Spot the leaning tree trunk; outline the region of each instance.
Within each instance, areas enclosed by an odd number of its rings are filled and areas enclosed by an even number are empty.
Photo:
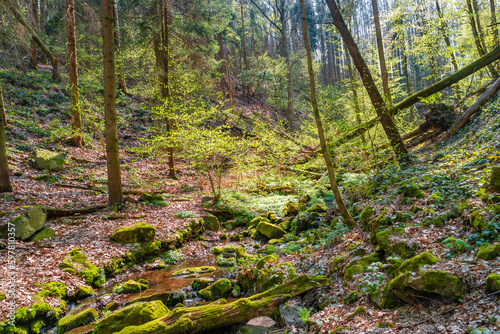
[[[1,85],[0,86],[0,193],[5,192],[12,192],[12,186],[10,180],[10,176],[8,164],[8,160],[6,150],[5,127],[6,123],[5,108],[4,106]]]
[[[359,72],[366,90],[379,117],[380,121],[400,165],[408,162],[408,152],[406,146],[402,140],[393,118],[388,111],[388,108],[376,86],[370,71],[357,46],[336,4],[335,0],[326,0],[335,25],[339,31],[348,49],[356,67]]]
[[[105,115],[105,135],[107,162],[108,190],[109,204],[123,203],[123,198],[120,166],[117,127],[116,100],[116,90],[115,85],[116,81],[115,72],[114,42],[113,23],[113,0],[102,0],[102,31],[103,41],[104,77],[104,93]]]
[[[59,63],[59,59],[53,55],[50,51],[40,39],[34,30],[30,26],[24,18],[22,14],[19,9],[8,0],[0,0],[0,1],[4,3],[13,14],[16,18],[28,31],[32,37],[45,54],[49,59],[51,63],[52,67],[52,81],[60,81],[60,76],[58,67]]]
[[[484,44],[478,31],[478,23],[480,23],[476,21],[477,17],[476,18],[475,12],[473,8],[472,0],[467,0],[467,7],[469,19],[475,44],[478,52],[480,56],[484,56],[486,54],[486,50]],[[498,75],[497,74],[495,70],[491,64],[490,65],[489,63],[488,68],[493,78],[494,78]]]
[[[391,106],[392,104],[392,100],[390,91],[389,86],[387,69],[386,65],[382,35],[381,30],[377,0],[372,0],[372,4],[375,24],[375,28],[377,44],[378,48],[379,62],[384,94],[388,105]]]
[[[303,37],[306,50],[308,69],[310,84],[310,90],[311,102],[320,140],[321,151],[324,157],[328,172],[331,187],[338,207],[346,223],[350,228],[354,228],[355,224],[353,219],[345,205],[341,194],[337,184],[333,163],[327,148],[325,136],[317,101],[316,94],[315,78],[312,60],[312,53],[309,40],[308,31],[306,6],[305,5],[304,0],[300,0],[302,12],[302,21]]]
[[[82,129],[81,116],[79,102],[78,70],[77,65],[76,39],[75,24],[74,0],[66,0],[67,12],[68,38],[68,49],[69,65],[70,87],[71,103],[72,119],[72,134],[71,141],[73,146],[78,147],[84,147],[84,140],[82,134]]]
[[[38,9],[38,0],[31,0],[29,6],[30,7],[28,11],[29,15],[29,20],[35,32],[39,30]],[[38,66],[38,62],[37,45],[36,41],[32,38],[31,40],[30,49],[30,67],[33,69],[37,70]]]

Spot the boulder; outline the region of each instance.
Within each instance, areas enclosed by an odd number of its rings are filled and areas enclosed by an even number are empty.
[[[360,214],[359,218],[361,222],[366,223],[370,220],[371,217],[375,214],[375,210],[372,207],[368,206],[360,213]]]
[[[205,228],[212,231],[216,231],[217,232],[220,228],[220,223],[217,217],[213,215],[206,215],[202,217],[205,224]]]
[[[68,299],[73,300],[80,300],[93,296],[94,292],[92,288],[92,287],[85,285],[86,286],[78,285],[73,291],[69,292],[67,292]]]
[[[160,301],[165,305],[167,305],[169,301],[171,293],[169,292],[157,292],[159,293],[155,293],[148,295],[141,294],[141,296],[133,299],[133,300],[127,302],[126,305],[127,306],[134,303],[143,302]]]
[[[88,308],[83,311],[74,315],[68,315],[60,319],[57,324],[57,333],[60,334],[67,332],[73,329],[90,323],[96,320],[99,316],[97,310],[93,308]]]
[[[496,292],[500,290],[500,274],[494,273],[492,273],[487,276],[485,283],[487,291],[492,292]]]
[[[386,254],[390,254],[398,256],[403,259],[408,257],[413,252],[412,248],[408,246],[404,240],[395,241],[391,240],[391,237],[400,237],[404,235],[404,228],[395,228],[386,230],[376,233],[376,241],[379,246],[383,249]]]
[[[296,202],[290,201],[284,205],[284,206],[282,210],[283,212],[283,216],[294,216],[298,214],[299,212],[299,206]]]
[[[147,202],[155,202],[164,201],[164,198],[159,194],[157,194],[143,193],[140,198],[140,201]]]
[[[30,206],[24,213],[24,214],[16,217],[11,221],[5,224],[0,227],[0,237],[7,238],[10,230],[14,228],[15,239],[27,240],[37,232],[41,230],[45,227],[47,214],[46,213],[46,208],[43,206]]]
[[[211,266],[203,266],[201,267],[191,267],[176,271],[172,273],[172,277],[180,276],[184,276],[196,274],[202,274],[213,273],[216,269],[215,267]]]
[[[63,258],[62,262],[59,266],[66,271],[72,274],[77,274],[83,276],[86,283],[91,286],[97,287],[101,287],[105,280],[104,273],[100,271],[97,267],[87,260],[87,257],[82,253],[81,248],[77,248],[72,250]]]
[[[114,286],[112,291],[116,293],[136,293],[147,289],[149,287],[145,284],[131,280],[128,280],[128,281],[120,283]]]
[[[226,298],[230,296],[232,287],[229,279],[224,278],[220,279],[213,284],[199,291],[199,296],[207,300],[214,301],[221,298]]]
[[[109,315],[96,323],[94,333],[97,334],[110,334],[119,332],[123,329],[130,326],[138,326],[163,317],[166,317],[170,312],[161,301],[153,301],[151,302],[142,302],[133,304],[125,307]]]
[[[53,176],[54,175],[44,174],[46,175],[41,175],[34,177],[34,180],[38,181],[42,181],[50,184],[58,182],[57,181],[57,177]]]
[[[67,154],[54,152],[48,150],[42,149],[38,149],[35,153],[34,161],[37,168],[42,170],[44,169],[53,170],[57,170],[62,169],[66,155]]]
[[[270,220],[268,218],[260,216],[254,218],[247,223],[247,227],[249,227],[258,226],[261,222],[270,223]]]
[[[489,190],[496,192],[500,192],[500,167],[493,167],[490,174],[489,183],[490,188]]]
[[[301,325],[305,324],[301,320],[298,314],[301,307],[303,303],[302,303],[301,299],[296,297],[289,300],[279,306],[279,310],[281,317],[285,322],[289,326],[293,326],[298,324]]]
[[[311,205],[311,207],[306,210],[309,212],[323,213],[327,211],[327,208],[325,204],[322,200],[320,200]]]
[[[198,291],[203,289],[209,286],[212,281],[208,278],[195,278],[191,284],[191,288],[192,287],[194,291]]]
[[[281,228],[280,227],[266,222],[262,221],[257,225],[256,229],[257,231],[266,237],[270,239],[278,239],[282,237],[286,232]]]
[[[344,280],[349,281],[353,280],[353,276],[364,271],[364,267],[368,266],[373,263],[382,261],[380,255],[373,253],[373,254],[355,259],[345,266],[344,273]]]
[[[139,222],[134,225],[130,227],[125,227],[117,228],[114,233],[110,237],[110,239],[121,244],[140,243],[145,243],[153,241],[156,233],[156,228],[143,222]]]
[[[425,197],[425,193],[419,189],[416,185],[412,184],[409,184],[399,189],[399,191],[401,194],[402,198],[415,198],[419,199]]]
[[[55,233],[53,229],[46,227],[40,231],[34,234],[29,240],[30,241],[38,241],[42,240],[46,238],[50,238],[55,236]]]
[[[171,292],[170,297],[168,301],[168,306],[175,306],[179,304],[183,304],[186,299],[187,295],[185,291],[180,290],[176,290]]]
[[[483,245],[479,250],[477,254],[477,258],[479,259],[488,260],[486,261],[492,260],[500,256],[500,243],[496,244],[488,245]]]
[[[424,252],[414,257],[405,261],[394,271],[394,275],[396,276],[400,274],[407,274],[411,272],[415,272],[419,271],[420,267],[427,265],[432,265],[438,262],[439,260],[438,258],[428,252]]]

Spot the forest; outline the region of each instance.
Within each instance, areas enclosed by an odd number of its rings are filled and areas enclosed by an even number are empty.
[[[496,0],[155,0],[0,0],[0,334],[107,334],[410,333],[500,334],[500,42]]]

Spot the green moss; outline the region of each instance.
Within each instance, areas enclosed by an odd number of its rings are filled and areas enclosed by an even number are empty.
[[[150,295],[145,296],[141,294],[141,296],[134,299],[126,303],[126,307],[127,306],[134,303],[141,302],[161,301],[164,305],[168,305],[171,294],[171,292],[160,292],[158,293],[154,293]]]
[[[98,322],[95,326],[95,333],[104,334],[110,334],[119,332],[125,328],[132,326],[136,326],[148,323],[161,318],[168,316],[170,312],[161,301],[153,301],[152,302],[142,303],[136,303],[125,307],[109,315]]]
[[[144,262],[150,259],[155,258],[159,256],[162,250],[167,250],[162,247],[162,241],[157,240],[147,244],[139,249],[125,254],[124,260],[129,264],[134,264]]]
[[[432,265],[438,262],[439,260],[438,258],[428,252],[424,252],[404,262],[395,270],[395,276],[402,274],[406,274],[410,272],[415,272],[419,270],[419,268],[425,265]]]
[[[426,196],[425,195],[416,185],[412,184],[409,184],[405,186],[401,188],[400,188],[399,192],[401,193],[403,198],[423,198]]]
[[[43,301],[40,302],[32,304],[31,308],[35,311],[36,317],[46,317],[49,312],[51,312],[51,308],[49,304]]]
[[[346,259],[346,256],[339,256],[332,259],[332,263],[330,266],[330,273],[333,274],[337,272],[340,268],[340,264]]]
[[[38,181],[42,181],[48,183],[56,183],[57,181],[56,177],[52,175],[44,174],[46,175],[41,175],[34,177],[34,180]]]
[[[401,298],[402,294],[404,297],[405,286],[405,282],[407,275],[401,274],[389,282],[387,286],[384,289],[382,294],[381,301],[380,305],[382,309],[394,309],[402,306],[406,303]]]
[[[324,202],[325,201],[320,200],[316,202],[311,206],[311,207],[307,209],[308,212],[312,212],[321,213],[326,212],[328,208],[326,206]]]
[[[271,255],[267,255],[258,260],[254,269],[254,271],[253,273],[255,278],[257,276],[259,271],[268,263],[271,262],[275,262],[279,260],[279,256],[275,254],[269,254]]]
[[[375,214],[375,210],[372,207],[368,206],[361,212],[361,213],[359,217],[360,221],[364,223],[368,222],[371,217]]]
[[[40,333],[42,328],[45,326],[45,322],[42,320],[34,320],[30,325],[30,333],[34,334],[38,334]]]
[[[352,280],[354,275],[363,272],[363,267],[370,265],[372,263],[376,262],[380,262],[381,260],[380,256],[375,253],[370,255],[355,259],[345,266],[344,275],[344,280],[350,281]]]
[[[0,333],[5,334],[29,334],[29,328],[25,326],[20,325],[14,326],[0,323]]]
[[[29,307],[21,307],[15,311],[15,322],[18,323],[27,323],[34,319],[36,315],[36,311]]]
[[[444,271],[432,270],[425,270],[421,275],[421,279],[417,286],[411,286],[415,288],[420,286],[422,291],[439,294],[447,297],[451,299],[458,299],[462,297],[465,291],[465,282],[461,278],[448,274]]]
[[[294,216],[298,214],[299,210],[299,206],[296,202],[290,201],[284,205],[284,206],[282,210],[283,212],[283,216]]]
[[[109,238],[114,241],[122,244],[139,243],[145,243],[153,241],[156,233],[156,228],[143,222],[139,222],[134,225],[129,227],[124,227],[116,229],[114,233]]]
[[[220,298],[226,298],[230,296],[231,291],[232,287],[231,286],[231,282],[227,279],[224,278],[217,281],[213,284],[199,291],[199,296],[205,299],[210,300],[216,300]]]
[[[286,233],[283,229],[278,226],[274,225],[273,224],[261,221],[257,226],[256,229],[259,233],[263,235],[269,239],[278,239],[282,237]]]
[[[159,194],[157,194],[143,193],[140,198],[141,201],[148,202],[157,202],[164,201],[164,198]]]
[[[500,290],[500,274],[494,273],[492,273],[488,275],[486,279],[485,284],[487,291],[492,292],[496,292]]]
[[[77,248],[70,251],[65,257],[60,265],[61,268],[66,269],[72,269],[75,273],[83,276],[85,280],[86,284],[97,287],[99,287],[103,284],[105,279],[104,272],[100,272],[100,270],[89,261],[88,261],[86,256],[82,253],[81,248]]]
[[[114,286],[113,288],[113,292],[118,293],[136,293],[147,289],[149,287],[146,285],[132,280],[128,280],[130,281],[123,282]]]
[[[5,298],[6,300],[6,295],[5,294],[0,292],[0,301],[4,300]]]
[[[230,241],[237,242],[241,241],[242,239],[242,235],[237,234],[235,235],[234,235],[230,237]]]
[[[348,295],[347,295],[342,299],[342,303],[346,304],[344,305],[349,305],[353,304],[358,301],[361,297],[361,293],[359,291],[353,290],[355,291],[350,291]]]
[[[92,308],[87,309],[74,315],[66,316],[60,319],[57,324],[57,333],[60,334],[64,333],[70,330],[90,323],[94,321],[98,318],[98,313],[96,309]]]
[[[103,313],[108,312],[108,313],[113,311],[119,308],[120,306],[119,304],[113,301],[105,305],[105,307],[103,309]]]
[[[404,234],[404,229],[402,228],[393,228],[395,229],[390,229],[380,232],[379,231],[376,235],[376,239],[377,243],[384,251],[389,252],[391,251],[392,245],[389,239],[392,236],[400,236]]]
[[[68,296],[70,299],[77,300],[86,299],[84,298],[91,297],[94,293],[92,287],[88,286],[83,286],[80,285],[76,286],[75,290],[72,294]]]
[[[220,223],[217,217],[213,215],[204,215],[203,218],[204,223],[207,230],[216,231],[218,231],[220,228]]]
[[[192,287],[194,291],[198,291],[203,289],[209,286],[211,282],[211,280],[207,278],[195,278],[191,284]]]
[[[34,241],[38,241],[42,240],[46,238],[50,238],[55,236],[55,233],[53,229],[46,227],[44,229],[39,232],[38,232],[29,240]]]
[[[479,259],[488,260],[486,261],[492,260],[500,256],[500,243],[497,244],[487,245],[482,246],[479,250],[477,254],[477,258]]]
[[[236,266],[236,258],[225,258],[222,254],[218,256],[217,255],[216,261],[218,266],[225,267],[232,267]]]
[[[193,274],[200,274],[213,273],[216,269],[215,267],[211,266],[204,266],[200,267],[193,267],[187,268],[177,271],[172,274],[173,277],[177,276],[181,276]]]
[[[262,222],[266,223],[270,223],[270,220],[265,217],[259,216],[260,217],[256,217],[249,221],[249,222],[246,227],[257,226]]]
[[[168,301],[168,306],[176,306],[176,308],[179,304],[183,306],[184,301],[185,301],[187,296],[185,291],[180,290],[176,290],[171,292],[170,297]]]
[[[248,258],[252,258],[253,256],[248,254],[246,251],[245,247],[241,246],[236,249],[236,257],[237,259]]]

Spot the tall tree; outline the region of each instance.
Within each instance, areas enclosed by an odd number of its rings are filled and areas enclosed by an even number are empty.
[[[78,147],[84,147],[84,142],[82,134],[82,127],[79,100],[78,71],[77,63],[76,40],[75,23],[74,0],[66,0],[66,6],[68,34],[68,48],[69,66],[70,88],[72,119],[72,136],[71,141],[73,146]]]
[[[375,28],[378,51],[380,71],[382,80],[384,94],[387,102],[390,107],[392,104],[392,100],[390,91],[389,87],[388,76],[385,58],[384,52],[384,48],[379,16],[378,5],[378,0],[372,0],[372,4],[375,24]]]
[[[38,0],[31,0],[29,4],[28,16],[31,25],[35,32],[39,30],[38,7]],[[32,36],[30,47],[30,67],[36,70],[38,65],[37,43]]]
[[[115,42],[116,54],[119,55],[121,51],[120,34],[119,29],[120,27],[118,13],[118,0],[115,0],[113,9],[114,21],[113,19],[114,27],[114,38]],[[118,87],[122,92],[122,93],[126,95],[130,95],[128,92],[124,74],[123,73],[123,67],[120,60],[117,62],[118,76],[117,74]]]
[[[480,56],[484,56],[487,52],[486,47],[484,43],[484,38],[482,38],[482,31],[478,15],[477,17],[478,10],[477,6],[477,2],[473,2],[473,0],[467,0],[467,7],[469,19],[475,44],[478,52]],[[492,76],[492,77],[496,77],[497,73],[493,66],[489,63],[488,68]]]
[[[387,105],[381,95],[376,86],[370,71],[357,46],[339,10],[335,0],[326,0],[328,6],[330,10],[333,19],[333,23],[337,28],[341,35],[347,47],[355,65],[359,73],[373,105],[377,113],[380,118],[380,122],[400,165],[408,162],[408,152],[406,146],[402,140],[393,118],[388,111]]]
[[[490,4],[491,20],[491,25],[493,30],[494,40],[494,44],[496,48],[499,45],[498,30],[497,22],[496,17],[496,13],[495,2],[494,0],[490,0]]]
[[[102,0],[101,11],[102,9],[102,28],[104,71],[104,93],[105,115],[105,137],[107,161],[108,190],[109,204],[123,203],[123,197],[121,175],[119,153],[117,127],[116,100],[116,90],[115,86],[116,82],[115,69],[113,16],[113,0]]]
[[[5,192],[12,192],[12,186],[10,180],[10,176],[8,164],[8,160],[6,150],[5,125],[6,124],[5,109],[3,99],[2,89],[0,83],[0,193]]]
[[[312,60],[312,53],[308,35],[307,12],[304,0],[300,0],[300,3],[302,11],[302,22],[303,38],[306,50],[309,77],[310,81],[310,91],[311,103],[313,110],[315,121],[317,126],[321,149],[328,171],[331,187],[337,204],[342,216],[349,227],[354,228],[355,224],[353,219],[345,205],[336,181],[335,171],[331,157],[327,148],[325,136],[317,101],[316,94],[316,90],[315,77]]]

